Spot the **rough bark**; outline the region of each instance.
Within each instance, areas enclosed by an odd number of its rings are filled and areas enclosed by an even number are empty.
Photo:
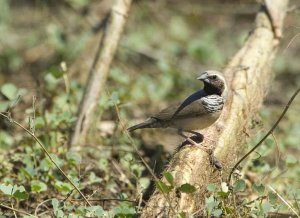
[[[207,192],[206,188],[209,183],[213,183],[220,184],[221,180],[225,181],[231,168],[243,151],[248,129],[255,114],[262,104],[264,98],[268,89],[270,80],[272,76],[271,66],[279,43],[278,34],[282,27],[282,23],[286,10],[288,0],[274,0],[272,8],[276,7],[276,12],[270,16],[270,8],[263,7],[256,17],[255,26],[244,45],[236,54],[224,70],[224,72],[229,88],[229,93],[224,110],[220,118],[215,125],[211,126],[203,133],[205,139],[207,135],[215,142],[208,141],[204,141],[204,145],[212,148],[216,157],[223,164],[223,170],[222,174],[212,168],[208,159],[208,155],[200,149],[192,146],[186,146],[176,153],[170,163],[166,170],[172,174],[174,178],[175,187],[188,183],[195,186],[197,190],[191,194],[180,193],[181,195],[176,194],[175,190],[170,192],[167,199],[160,191],[156,190],[150,198],[143,211],[141,217],[174,217],[181,212],[185,213],[187,217],[191,217],[195,216],[200,217],[204,215],[204,200]],[[274,24],[272,23],[274,18],[280,19],[276,21],[276,32],[274,32]]]
[[[109,19],[109,23],[105,26],[104,31],[99,47],[99,53],[97,53],[95,60],[90,72],[85,92],[81,101],[79,109],[78,116],[75,127],[74,131],[72,133],[70,142],[71,146],[80,145],[84,144],[86,137],[87,133],[92,125],[94,120],[97,118],[95,111],[97,105],[107,78],[110,66],[120,38],[123,31],[131,4],[131,0],[116,0],[112,8]]]

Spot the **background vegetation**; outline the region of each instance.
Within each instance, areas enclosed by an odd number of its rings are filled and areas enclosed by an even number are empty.
[[[30,215],[13,212],[13,208],[38,216],[107,217],[131,217],[138,214],[154,187],[151,176],[136,153],[118,119],[130,126],[172,102],[180,100],[202,86],[195,79],[200,72],[210,68],[220,70],[243,43],[252,27],[255,14],[259,6],[256,2],[250,1],[179,1],[164,0],[158,1],[134,1],[126,28],[111,69],[105,92],[98,105],[99,117],[86,145],[71,152],[68,143],[70,129],[76,118],[77,107],[82,95],[88,71],[99,40],[96,36],[99,24],[110,8],[111,1],[64,0],[32,1],[0,0],[0,112],[9,112],[9,119],[2,117],[0,121],[0,179],[1,217]],[[227,202],[228,191],[225,185],[209,185],[206,200],[206,213],[217,217],[224,215],[263,217],[270,212],[293,213],[287,204],[280,199],[279,194],[300,214],[300,170],[299,165],[300,145],[300,101],[299,96],[275,132],[247,162],[234,186],[234,192],[237,197],[236,202]],[[252,140],[245,146],[252,147],[273,124],[295,89],[300,86],[299,61],[300,41],[297,35],[300,29],[300,12],[296,9],[289,14],[286,21],[283,41],[274,68],[275,79],[269,88],[264,107],[253,121]],[[152,169],[158,176],[181,141],[172,130],[146,130],[133,133],[134,143]],[[88,206],[48,158],[35,140],[11,121],[16,121],[34,133],[43,143],[53,159],[89,199],[93,206]],[[165,174],[169,184],[163,184],[162,192],[167,192],[172,186],[172,176]],[[193,187],[183,187],[180,192],[193,192]],[[119,118],[115,109],[115,104],[120,110]],[[297,5],[296,1],[290,5]]]

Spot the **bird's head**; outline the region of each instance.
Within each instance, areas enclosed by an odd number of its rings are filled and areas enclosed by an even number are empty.
[[[209,70],[204,72],[196,79],[203,81],[204,85],[204,91],[208,94],[212,94],[223,95],[226,90],[226,82],[224,77],[222,73],[221,73],[217,71]]]

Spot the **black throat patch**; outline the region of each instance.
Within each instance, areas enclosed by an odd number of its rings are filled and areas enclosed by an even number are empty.
[[[208,95],[212,95],[215,94],[221,96],[224,90],[224,85],[222,81],[217,81],[213,83],[204,83],[204,90]]]

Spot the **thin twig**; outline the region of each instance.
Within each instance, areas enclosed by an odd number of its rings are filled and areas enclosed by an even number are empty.
[[[101,198],[97,199],[95,198],[93,199],[94,198],[88,200],[92,202],[97,202],[97,201],[101,202],[106,201],[113,201],[128,202],[137,204],[137,201],[128,199],[124,199],[112,198]],[[72,202],[73,201],[82,201],[82,199],[67,199]],[[59,197],[58,199],[60,199]]]
[[[260,196],[255,199],[244,204],[241,206],[245,206],[244,207],[253,203],[254,203],[259,200],[263,200],[267,198],[267,196],[263,195],[265,196]]]
[[[284,54],[293,42],[299,35],[300,37],[300,33],[297,33],[296,35],[292,37],[292,38],[289,42],[286,48],[284,49],[283,54]]]
[[[32,116],[30,120],[31,122],[29,123],[30,127],[30,129],[33,135],[35,135],[35,130],[36,114],[36,96],[33,96],[32,101],[32,106],[33,112]]]
[[[299,92],[300,90],[300,88],[298,88],[292,96],[287,104],[284,109],[280,116],[276,122],[268,132],[253,148],[247,153],[235,164],[230,173],[228,177],[227,183],[230,184],[231,177],[233,173],[242,161],[246,159],[250,154],[262,144],[269,135],[273,132],[280,122],[289,108],[291,104]]]
[[[298,218],[300,218],[299,214],[293,209],[292,205],[283,198],[274,188],[269,185],[269,187],[268,185],[269,189],[271,189],[279,198],[279,199],[287,205]]]
[[[277,168],[279,166],[279,162],[281,154],[280,151],[278,143],[276,138],[274,134],[275,133],[271,133],[272,136],[275,143],[276,149],[277,157],[275,158],[276,164],[275,164]]]
[[[38,217],[38,211],[39,207],[40,207],[46,203],[50,201],[52,201],[52,199],[48,199],[46,200],[45,200],[38,204],[35,210],[35,216]]]
[[[14,211],[12,212],[17,212],[21,214],[28,215],[29,216],[38,218],[38,217],[33,215],[21,210],[16,209],[0,203],[0,207],[1,207]]]
[[[48,151],[46,149],[42,142],[29,130],[22,125],[16,121],[12,120],[12,119],[9,115],[5,115],[5,114],[0,112],[0,115],[4,117],[14,124],[16,125],[25,131],[37,142],[48,157],[50,160],[56,167],[60,172],[69,182],[78,192],[84,199],[89,206],[92,206],[85,196],[84,195],[77,186],[73,183],[71,179],[69,179],[67,175],[65,173],[57,164],[52,158]]]
[[[15,210],[13,210],[14,216],[16,218],[17,218],[17,215]],[[13,202],[11,202],[11,208],[14,209],[13,204]]]

